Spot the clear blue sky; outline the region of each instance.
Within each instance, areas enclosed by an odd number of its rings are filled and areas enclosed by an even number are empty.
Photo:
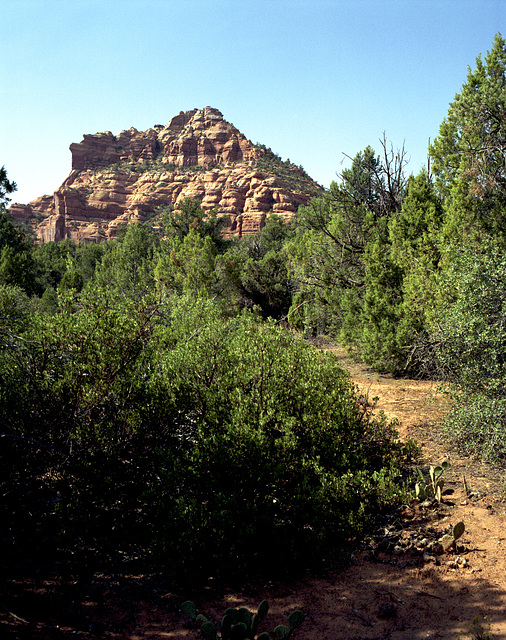
[[[378,151],[383,131],[396,147],[404,145],[411,159],[408,169],[416,174],[425,164],[428,138],[434,138],[453,98],[466,79],[468,65],[474,68],[476,57],[490,49],[496,32],[506,35],[506,0],[99,0],[2,0],[0,135],[0,162],[19,186],[13,201],[26,202],[40,195],[52,193],[69,174],[71,166],[70,143],[81,141],[83,134],[109,130],[116,134],[132,125],[140,130],[166,123],[180,111],[208,105],[217,108],[252,141],[266,144],[283,157],[301,165],[320,183],[327,187],[342,168],[343,153],[353,156],[369,144]]]

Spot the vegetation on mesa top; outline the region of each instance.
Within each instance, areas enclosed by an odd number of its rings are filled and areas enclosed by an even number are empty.
[[[283,161],[280,156],[264,145],[258,143],[254,146],[264,151],[264,155],[255,161],[256,166],[259,170],[274,174],[289,185],[294,191],[298,191],[312,195],[317,195],[321,192],[322,188],[316,185],[315,181],[308,175],[302,166],[293,164],[289,159]]]
[[[264,153],[256,160],[251,159],[237,162],[238,165],[242,164],[275,175],[288,183],[295,189],[305,193],[308,188],[312,194],[318,193],[321,189],[315,189],[315,182],[307,173],[302,166],[292,163],[289,159],[285,160],[265,145],[258,143],[254,146]],[[139,173],[157,171],[173,172],[182,174],[187,173],[191,174],[223,169],[225,165],[217,163],[212,163],[205,165],[181,165],[164,161],[164,156],[161,152],[157,158],[143,160],[142,162],[131,159],[127,159],[93,170],[96,174],[110,170],[126,170],[133,173]]]

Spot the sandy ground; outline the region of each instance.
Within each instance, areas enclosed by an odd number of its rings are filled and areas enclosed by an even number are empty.
[[[302,640],[351,640],[368,639],[413,640],[434,638],[449,639],[476,637],[468,633],[475,617],[487,618],[494,639],[506,639],[506,477],[504,472],[486,464],[459,457],[444,441],[437,428],[447,408],[444,397],[434,397],[435,385],[429,382],[383,377],[350,362],[339,352],[360,392],[379,397],[378,406],[390,418],[398,418],[401,438],[415,438],[422,447],[422,467],[448,460],[452,466],[447,472],[443,504],[435,508],[414,503],[401,510],[398,520],[376,535],[369,546],[354,554],[346,567],[318,576],[308,574],[303,579],[287,584],[271,583],[246,587],[239,592],[212,587],[193,593],[167,593],[159,583],[142,576],[90,576],[84,586],[77,580],[67,582],[38,579],[6,584],[0,599],[0,638],[20,640],[74,638],[111,638],[125,640],[179,638],[198,639],[200,633],[178,612],[183,599],[195,599],[200,610],[218,621],[228,606],[245,606],[254,609],[260,600],[267,598],[270,608],[266,629],[285,622],[287,613],[297,608],[306,613],[306,620],[293,636]],[[441,555],[428,552],[425,548],[460,521],[465,523],[465,532],[453,551]]]

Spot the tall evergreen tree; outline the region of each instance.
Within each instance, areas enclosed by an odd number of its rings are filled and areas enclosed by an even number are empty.
[[[5,210],[7,204],[10,200],[7,194],[11,194],[16,191],[17,187],[16,183],[8,180],[7,176],[7,172],[4,165],[0,169],[0,212]]]
[[[33,255],[33,243],[27,238],[23,232],[14,225],[10,216],[5,209],[10,199],[7,195],[13,193],[17,188],[16,183],[8,180],[5,167],[0,167],[0,284],[20,287],[29,295],[38,292],[39,288],[36,281],[37,270]]]
[[[479,56],[476,61],[476,68],[468,71],[467,81],[450,105],[447,118],[441,124],[439,135],[429,149],[432,160],[432,170],[436,179],[436,185],[445,202],[447,216],[443,231],[446,242],[451,242],[456,236],[476,238],[484,233],[490,237],[495,236],[501,243],[506,240],[506,42],[501,34],[496,34],[492,48],[483,59]]]
[[[153,257],[158,240],[157,236],[147,224],[128,224],[124,234],[116,240],[107,244],[101,263],[97,265],[94,275],[95,282],[105,287],[114,287],[136,297],[141,296],[152,288],[154,282],[153,275]]]

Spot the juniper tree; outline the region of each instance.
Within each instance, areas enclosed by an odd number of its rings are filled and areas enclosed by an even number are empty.
[[[443,231],[446,242],[450,242],[456,235],[475,238],[483,234],[494,236],[501,242],[505,242],[506,215],[506,42],[500,34],[496,34],[492,48],[483,59],[478,55],[474,71],[469,68],[466,83],[450,105],[447,117],[441,125],[439,135],[429,149],[432,160],[432,170],[436,179],[436,185],[445,202],[447,214]]]

